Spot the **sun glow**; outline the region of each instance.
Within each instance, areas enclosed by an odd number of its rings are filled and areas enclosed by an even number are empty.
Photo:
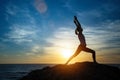
[[[62,56],[65,58],[67,58],[71,57],[73,53],[72,50],[66,49],[65,49],[60,52],[62,52]]]

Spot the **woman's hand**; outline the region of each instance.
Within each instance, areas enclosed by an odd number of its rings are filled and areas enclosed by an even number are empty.
[[[78,17],[74,16],[74,23],[77,24],[77,18]]]
[[[77,20],[77,18],[78,17],[74,16],[74,20]]]

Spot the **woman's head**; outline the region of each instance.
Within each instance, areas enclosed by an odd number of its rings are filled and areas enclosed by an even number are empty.
[[[82,33],[83,29],[78,27],[77,26],[77,31],[80,33]]]

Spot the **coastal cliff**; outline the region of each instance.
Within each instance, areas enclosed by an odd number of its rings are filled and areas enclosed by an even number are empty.
[[[78,63],[67,65],[56,65],[52,67],[44,67],[46,68],[31,71],[29,74],[21,78],[20,80],[120,80],[120,69],[116,67],[109,66],[104,64],[99,64],[91,62],[80,62],[82,63]]]

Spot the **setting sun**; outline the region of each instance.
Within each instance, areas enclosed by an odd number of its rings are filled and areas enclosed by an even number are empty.
[[[68,57],[72,56],[73,52],[72,54],[72,50],[66,49],[65,49],[60,52],[62,52],[62,56],[65,58],[70,58]]]

